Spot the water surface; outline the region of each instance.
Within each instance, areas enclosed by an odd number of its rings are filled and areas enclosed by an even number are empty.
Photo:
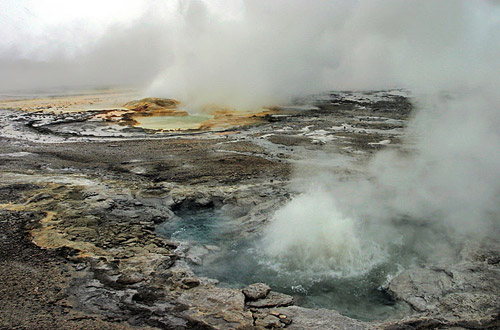
[[[165,222],[157,227],[157,233],[161,236],[175,239],[219,246],[222,250],[212,253],[204,259],[202,266],[197,266],[193,269],[198,275],[220,280],[220,286],[242,288],[250,283],[263,282],[271,286],[274,290],[293,295],[298,305],[305,307],[334,309],[347,316],[366,321],[395,317],[408,312],[403,306],[393,301],[380,288],[392,276],[398,273],[402,266],[400,262],[414,258],[411,252],[395,247],[390,260],[380,264],[364,274],[347,277],[336,276],[326,273],[322,275],[302,269],[289,269],[281,267],[268,257],[256,243],[255,237],[251,240],[239,237],[238,223],[224,215],[219,209],[211,208],[177,209],[176,214],[180,217],[175,221]]]
[[[163,116],[159,115],[153,116],[134,116],[134,120],[138,122],[138,126],[146,129],[159,130],[179,130],[196,129],[200,128],[201,124],[210,119],[214,117],[212,115],[196,114],[192,114],[187,116]]]

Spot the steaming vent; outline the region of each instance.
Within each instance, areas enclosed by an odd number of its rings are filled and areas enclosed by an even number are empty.
[[[386,252],[378,244],[363,237],[361,229],[362,224],[356,220],[345,216],[338,210],[332,197],[325,193],[316,192],[309,194],[304,194],[294,199],[281,209],[277,211],[262,241],[262,246],[265,253],[269,258],[268,263],[276,263],[275,267],[296,271],[301,271],[316,277],[342,277],[357,276],[365,274],[375,266],[386,260]]]

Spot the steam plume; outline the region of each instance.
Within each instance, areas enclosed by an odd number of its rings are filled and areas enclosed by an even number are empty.
[[[403,219],[417,226],[421,224],[443,229],[450,235],[491,235],[498,232],[500,225],[500,130],[500,100],[496,91],[500,85],[498,76],[491,73],[500,69],[499,58],[492,55],[500,50],[498,7],[491,2],[424,1],[414,2],[358,2],[335,35],[340,38],[336,54],[338,66],[331,72],[331,85],[358,89],[395,84],[411,88],[416,96],[417,113],[408,130],[406,138],[415,144],[410,154],[395,152],[380,152],[368,163],[366,176],[346,182],[333,178],[328,181],[323,177],[312,181],[323,189],[307,187],[298,199],[318,204],[324,194],[335,200],[334,206],[307,215],[295,211],[295,199],[277,213],[269,230],[265,233],[264,242],[279,242],[266,247],[269,255],[293,250],[298,240],[307,251],[296,256],[316,254],[315,258],[327,258],[332,249],[319,246],[333,247],[343,241],[367,240],[382,244],[402,235],[393,222]],[[326,232],[335,232],[343,237],[340,241],[333,236],[320,241],[317,236]],[[341,267],[351,270],[356,263],[345,258]],[[285,241],[275,228],[287,228]],[[304,236],[302,229],[305,223],[312,224],[308,229],[309,235]],[[359,253],[359,245],[353,243],[351,253]],[[302,202],[301,207],[309,209],[313,207]],[[376,258],[372,258],[365,264],[369,267]],[[302,222],[302,227],[288,225]]]

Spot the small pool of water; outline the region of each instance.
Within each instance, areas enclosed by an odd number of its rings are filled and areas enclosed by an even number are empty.
[[[236,224],[229,218],[224,216],[221,210],[211,207],[202,208],[197,207],[193,208],[184,208],[175,212],[179,219],[165,222],[157,226],[156,231],[160,236],[180,240],[194,242],[204,244],[214,244],[224,246],[229,243],[226,241],[237,234],[233,231],[236,229]]]
[[[135,116],[132,118],[138,122],[138,126],[146,129],[159,130],[179,130],[196,129],[200,128],[201,124],[206,121],[213,118],[213,115],[197,114],[191,114],[187,116],[164,116],[160,115],[150,116]]]
[[[255,243],[258,239],[249,240],[239,237],[238,224],[223,215],[220,210],[212,208],[188,208],[175,211],[179,217],[176,221],[165,222],[157,227],[158,235],[169,238],[219,246],[221,250],[207,256],[204,260],[202,266],[197,266],[193,269],[198,275],[216,279],[220,281],[220,286],[242,288],[250,283],[263,282],[271,286],[274,290],[289,294],[294,296],[298,305],[305,307],[334,309],[347,316],[362,320],[379,320],[404,314],[408,311],[399,304],[390,299],[380,288],[388,279],[399,271],[401,266],[397,263],[391,262],[385,262],[372,269],[366,274],[348,277],[322,276],[302,270],[281,269],[260,250],[259,246]],[[390,260],[411,258],[404,250],[395,249]]]

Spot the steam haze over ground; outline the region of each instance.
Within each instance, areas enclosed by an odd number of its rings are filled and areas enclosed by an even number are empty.
[[[0,66],[10,79],[1,81],[0,89],[39,88],[50,86],[117,84],[134,84],[145,87],[151,85],[149,92],[157,96],[174,97],[196,104],[214,103],[245,107],[257,106],[285,101],[294,96],[327,90],[396,87],[420,88],[429,91],[440,89],[475,88],[498,79],[492,67],[498,67],[498,28],[499,6],[493,1],[315,1],[183,1],[131,1],[124,5],[120,2],[77,1],[70,3],[57,0],[37,1],[4,1],[1,6],[2,23],[0,47]]]
[[[170,97],[179,99],[195,110],[207,104],[227,105],[245,109],[288,102],[291,97],[331,90],[401,87],[413,90],[417,111],[407,133],[416,144],[410,154],[402,155],[392,151],[378,153],[368,165],[368,176],[345,182],[332,177],[327,181],[320,175],[321,186],[299,197],[277,213],[265,239],[275,243],[277,235],[291,238],[268,246],[271,255],[287,251],[296,252],[297,257],[328,259],[361,269],[355,262],[367,256],[367,236],[379,245],[391,232],[391,220],[404,217],[417,221],[438,223],[462,233],[498,233],[500,178],[500,95],[500,7],[496,1],[391,1],[223,1],[164,1],[107,2],[27,1],[4,1],[0,6],[2,25],[0,32],[0,90],[85,85],[137,85],[146,88],[148,96]],[[304,210],[316,209],[317,203],[325,203],[307,226],[309,234],[298,241],[310,213],[304,214]]]

